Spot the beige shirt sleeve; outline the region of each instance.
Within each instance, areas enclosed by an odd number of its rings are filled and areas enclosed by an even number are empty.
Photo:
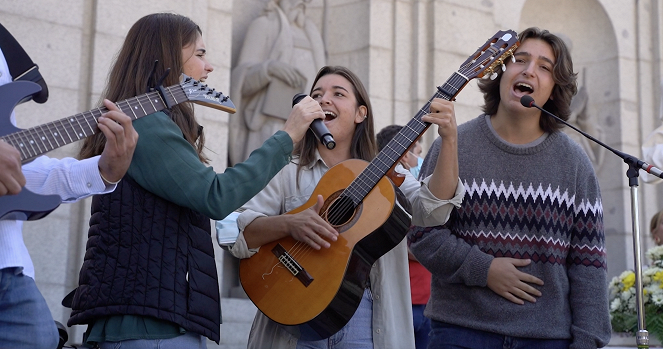
[[[459,208],[463,200],[465,193],[465,188],[459,177],[454,197],[448,200],[443,200],[439,199],[433,195],[428,186],[431,176],[424,179],[417,198],[413,204],[414,210],[412,220],[412,225],[425,227],[441,225],[447,222],[454,207]]]

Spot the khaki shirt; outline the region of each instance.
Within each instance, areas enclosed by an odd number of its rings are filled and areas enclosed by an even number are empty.
[[[414,348],[414,340],[411,308],[407,248],[407,243],[405,238],[400,244],[377,260],[370,273],[371,289],[373,296],[373,315],[372,324],[374,349],[394,348]],[[318,182],[329,168],[319,156],[314,164],[301,170],[299,188],[296,182],[297,165],[293,162],[285,166],[272,180],[267,187],[242,207],[243,211],[236,220],[240,232],[236,242],[229,250],[237,258],[249,258],[260,249],[248,249],[243,233],[244,228],[256,218],[283,214],[304,204],[313,192]],[[447,200],[437,199],[428,188],[428,177],[421,184],[406,170],[398,164],[396,171],[405,175],[405,180],[399,188],[410,200],[413,210],[412,225],[435,226],[446,222],[454,206],[459,207],[465,192],[464,186],[459,181],[454,198]],[[296,348],[297,338],[292,335],[258,311],[249,335],[249,348],[274,349]]]

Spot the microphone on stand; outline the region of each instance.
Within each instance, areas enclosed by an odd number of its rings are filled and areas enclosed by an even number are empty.
[[[587,138],[599,144],[624,160],[627,164],[632,163],[637,167],[651,174],[660,178],[663,178],[663,171],[641,160],[612,148],[583,131],[579,129],[555,115],[537,105],[534,100],[530,95],[523,95],[520,101],[523,106],[529,108],[534,107],[568,126],[581,134]]]
[[[310,125],[309,127],[312,131],[318,140],[328,149],[334,149],[336,145],[332,135],[322,120],[316,118]],[[292,106],[297,104],[307,95],[302,93],[298,93],[293,97]]]

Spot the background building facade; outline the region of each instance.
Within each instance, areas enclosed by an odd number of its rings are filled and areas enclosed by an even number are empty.
[[[661,102],[663,75],[663,3],[658,0],[313,0],[307,5],[306,14],[318,27],[325,45],[327,64],[347,66],[358,74],[368,89],[374,109],[377,130],[389,124],[405,124],[468,57],[498,30],[511,29],[518,31],[530,26],[546,28],[565,37],[570,44],[580,86],[586,89],[586,100],[582,112],[590,131],[598,132],[607,145],[641,158],[640,145],[649,132],[661,124]],[[16,37],[39,67],[49,87],[50,97],[46,104],[25,103],[16,108],[18,127],[28,128],[76,114],[96,107],[112,61],[131,25],[145,14],[163,11],[179,13],[190,17],[202,27],[209,59],[215,68],[206,83],[227,94],[231,89],[231,72],[251,21],[262,13],[268,0],[156,0],[146,1],[110,0],[32,0],[22,1],[0,0],[0,22]],[[35,264],[37,284],[47,300],[55,319],[65,323],[69,312],[59,304],[61,299],[76,286],[85,246],[90,199],[76,204],[63,205],[46,218],[25,224],[24,237]],[[631,199],[624,161],[606,151],[595,164],[602,190],[609,271],[610,278],[633,266]],[[222,348],[243,348],[255,310],[250,301],[244,298],[237,280],[236,261],[219,248],[217,254],[223,301]],[[227,166],[229,114],[197,106],[197,113],[207,135],[207,152],[217,173]],[[639,182],[640,227],[644,249],[654,245],[648,234],[648,219],[663,206],[663,186]],[[479,115],[482,98],[474,80],[457,96],[456,113],[459,124]],[[73,144],[51,152],[54,157],[74,156],[81,144]],[[79,342],[84,328],[69,330],[73,342]],[[425,150],[437,133],[431,129],[424,136]]]

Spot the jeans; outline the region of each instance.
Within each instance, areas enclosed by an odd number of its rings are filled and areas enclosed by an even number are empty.
[[[206,339],[202,336],[188,331],[187,333],[170,339],[156,339],[152,340],[148,339],[134,340],[127,340],[116,342],[103,342],[98,344],[99,349],[179,349],[183,348],[192,349],[206,349]]]
[[[316,341],[298,341],[297,345],[297,349],[373,349],[372,326],[372,308],[373,304],[372,297],[369,287],[365,290],[358,308],[348,323],[338,332],[327,339]]]
[[[5,268],[0,271],[0,348],[25,349],[55,349],[59,342],[59,335],[54,321],[45,300],[39,291],[33,279],[21,273],[19,268]]]
[[[425,304],[413,304],[412,307],[415,342],[415,349],[426,349],[428,345],[429,341],[429,334],[431,329],[430,320],[429,318],[425,317],[423,313],[425,308]]]
[[[571,339],[545,339],[527,338],[506,336],[484,331],[476,330],[432,320],[431,325],[432,330],[428,349],[568,349],[571,342]]]

